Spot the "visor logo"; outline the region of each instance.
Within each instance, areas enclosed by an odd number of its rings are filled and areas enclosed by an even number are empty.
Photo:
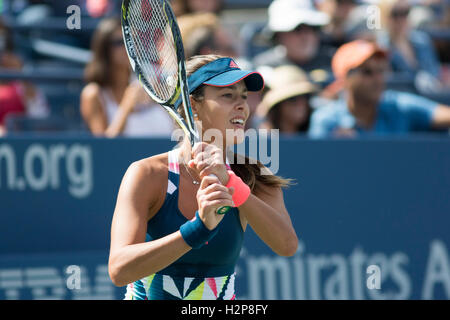
[[[233,61],[235,60],[231,60],[229,67],[232,68],[239,68],[238,65]]]

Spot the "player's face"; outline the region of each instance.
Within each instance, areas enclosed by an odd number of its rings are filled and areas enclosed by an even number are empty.
[[[201,121],[202,132],[208,136],[208,129],[216,129],[222,134],[223,142],[223,146],[237,144],[241,143],[244,138],[244,134],[245,124],[249,116],[249,107],[247,101],[248,91],[243,80],[234,85],[226,87],[221,87],[205,86],[204,97],[197,109],[198,117]],[[214,135],[214,130],[209,133]],[[205,136],[204,141],[209,140]]]

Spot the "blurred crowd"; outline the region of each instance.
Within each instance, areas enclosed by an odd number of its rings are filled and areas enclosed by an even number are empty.
[[[450,0],[284,0],[262,1],[256,7],[254,1],[200,0],[171,0],[172,6],[177,17],[185,48],[186,59],[195,55],[212,53],[233,57],[241,69],[255,69],[263,75],[266,85],[262,92],[249,94],[248,103],[252,114],[246,124],[247,128],[264,129],[279,129],[281,135],[302,135],[312,138],[345,137],[423,132],[448,135],[450,124]],[[149,98],[133,76],[123,42],[120,23],[121,2],[117,0],[0,0],[0,135],[39,131],[75,132],[109,137],[170,136],[175,124],[164,110]],[[75,12],[67,9],[74,5],[81,9],[81,30],[67,30],[66,19]],[[247,12],[260,19],[246,19]]]

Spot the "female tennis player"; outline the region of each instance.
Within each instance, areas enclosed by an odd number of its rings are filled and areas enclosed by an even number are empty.
[[[213,128],[224,137],[231,131],[234,137],[230,139],[223,138],[223,142],[207,140],[196,144],[192,149],[187,136],[174,150],[135,162],[128,169],[121,184],[112,223],[109,273],[114,285],[128,287],[124,299],[235,299],[234,281],[236,264],[242,247],[244,231],[249,223],[260,238],[276,253],[283,256],[291,256],[296,252],[298,240],[290,218],[284,204],[282,188],[288,185],[290,181],[271,174],[260,162],[253,164],[238,164],[237,155],[228,153],[226,148],[242,141],[245,122],[249,115],[249,107],[246,101],[248,92],[261,90],[264,84],[262,76],[258,73],[240,70],[233,59],[214,55],[192,57],[187,63],[187,73],[190,86],[192,108],[195,120],[203,135]],[[233,207],[225,214],[218,214],[216,210],[227,205]],[[229,158],[233,159],[231,166],[226,163]]]

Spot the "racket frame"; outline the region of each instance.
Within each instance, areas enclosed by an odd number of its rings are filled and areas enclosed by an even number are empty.
[[[165,0],[161,0],[163,11],[170,25],[170,29],[172,33],[177,58],[178,68],[177,85],[170,99],[166,101],[159,98],[153,91],[136,57],[134,43],[129,29],[128,16],[128,9],[129,5],[132,0],[123,0],[122,5],[122,11],[121,20],[122,32],[127,54],[132,68],[144,89],[151,98],[163,107],[178,124],[189,138],[192,148],[196,142],[200,142],[200,138],[197,127],[195,123],[190,102],[188,84],[186,74],[186,68],[184,48],[180,30],[174,14],[169,3]],[[186,120],[181,117],[174,106],[181,93],[181,96]],[[225,206],[217,209],[217,214],[224,214],[230,210],[231,206]],[[216,176],[211,174],[210,176]]]
[[[190,140],[191,146],[200,141],[199,134],[193,117],[192,108],[190,103],[189,96],[186,73],[185,54],[181,34],[174,14],[169,3],[165,0],[161,0],[162,8],[168,22],[169,22],[175,49],[178,64],[177,85],[171,97],[167,100],[162,100],[152,89],[136,57],[134,41],[129,30],[130,26],[128,20],[128,12],[129,4],[134,0],[124,0],[122,3],[122,13],[121,17],[123,38],[125,43],[126,50],[131,66],[143,88],[154,101],[162,106],[183,130]],[[175,108],[175,103],[179,98],[181,93],[182,102],[186,120],[182,118]]]

